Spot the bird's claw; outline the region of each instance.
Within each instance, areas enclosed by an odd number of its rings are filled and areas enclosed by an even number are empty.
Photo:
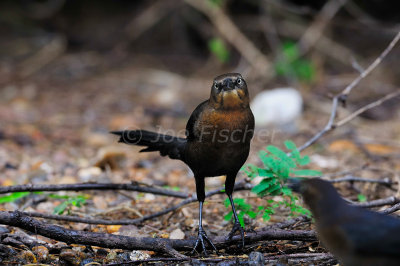
[[[207,242],[216,252],[218,255],[218,252],[215,246],[212,242],[208,237],[204,229],[200,228],[199,229],[198,236],[194,247],[192,251],[192,255],[193,254],[197,251],[198,246],[201,244],[201,247],[203,251],[204,256],[207,256],[206,245],[205,247],[205,242]]]
[[[244,245],[244,230],[241,225],[239,221],[236,221],[233,226],[232,230],[231,231],[228,235],[226,240],[232,240],[232,238],[238,230],[240,232],[241,238],[241,246],[243,249]]]

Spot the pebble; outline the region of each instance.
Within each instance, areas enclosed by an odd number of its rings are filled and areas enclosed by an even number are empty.
[[[251,108],[255,117],[255,122],[256,126],[263,127],[270,125],[275,125],[283,127],[294,122],[302,113],[303,100],[301,95],[296,89],[292,88],[278,88],[272,90],[264,91],[258,94],[254,98],[251,103]]]
[[[173,239],[184,239],[185,235],[185,233],[179,228],[178,228],[174,230],[170,233],[170,237],[168,238]]]
[[[150,257],[150,255],[141,251],[135,250],[131,252],[129,257],[131,261],[144,260],[149,259]]]
[[[98,167],[87,167],[89,168],[84,168],[79,170],[78,173],[78,175],[81,181],[83,182],[96,181],[97,179],[102,173],[101,169]]]

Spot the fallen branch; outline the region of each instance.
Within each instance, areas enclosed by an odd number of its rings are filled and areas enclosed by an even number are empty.
[[[289,265],[296,264],[296,265],[301,264],[307,264],[307,265],[312,262],[323,260],[330,260],[335,259],[332,254],[328,253],[295,253],[293,254],[285,254],[281,255],[271,256],[265,258],[265,263],[276,263],[282,261],[287,261]]]
[[[376,183],[381,184],[386,186],[390,186],[394,184],[395,183],[386,178],[382,180],[380,179],[366,178],[358,177],[350,175],[346,175],[345,177],[333,179],[326,179],[327,181],[332,183],[347,182],[361,182]]]
[[[387,205],[391,205],[400,203],[400,199],[392,196],[386,198],[365,202],[351,202],[353,205],[364,208],[368,208],[379,207]]]
[[[166,214],[177,210],[186,205],[197,201],[197,196],[193,194],[193,196],[184,200],[176,205],[158,212],[149,215],[134,219],[106,220],[108,219],[97,219],[85,218],[73,216],[48,214],[35,212],[21,212],[25,215],[31,217],[43,218],[47,219],[64,221],[81,223],[92,224],[115,225],[128,225],[139,224],[144,221],[152,219]],[[253,186],[246,182],[241,182],[234,186],[235,191],[250,190]],[[206,198],[217,194],[221,194],[225,193],[222,188],[218,188],[220,189],[213,190],[206,193]]]
[[[128,250],[150,250],[169,254],[175,257],[179,256],[175,250],[191,250],[195,242],[195,239],[189,240],[181,240],[145,237],[133,237],[103,233],[97,233],[68,229],[55,225],[38,221],[18,211],[10,212],[0,211],[0,224],[8,225],[20,228],[55,240],[64,242],[68,244],[75,244],[90,245],[108,248],[112,248]],[[302,230],[290,230],[273,229],[266,231],[258,231],[246,234],[245,241],[251,243],[258,241],[273,240],[287,240],[316,241],[316,235],[314,231]],[[231,240],[227,240],[223,235],[212,239],[213,242],[219,249],[241,241],[241,236],[234,236]]]
[[[188,194],[180,192],[165,189],[146,186],[142,186],[133,184],[127,184],[97,183],[83,183],[81,184],[70,184],[48,185],[35,185],[31,184],[23,185],[0,187],[0,194],[14,192],[24,192],[47,191],[71,191],[94,190],[124,190],[141,192],[146,193],[150,193],[158,195],[168,196],[180,198],[187,198]]]

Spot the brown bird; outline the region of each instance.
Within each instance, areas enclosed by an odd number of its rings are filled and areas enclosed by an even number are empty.
[[[292,189],[302,194],[305,202],[311,210],[315,219],[316,228],[319,238],[324,246],[344,265],[400,265],[400,219],[387,215],[350,205],[343,199],[329,182],[316,178],[301,180],[290,180]]]
[[[236,175],[248,157],[251,140],[254,132],[254,118],[249,105],[249,96],[246,82],[239,73],[230,73],[215,77],[211,90],[210,98],[202,103],[194,110],[187,123],[186,130],[186,139],[143,130],[123,131],[115,131],[111,133],[121,136],[120,142],[147,147],[140,152],[159,151],[162,156],[167,156],[173,159],[179,159],[188,165],[194,174],[196,185],[197,198],[199,202],[199,219],[198,236],[193,251],[200,247],[206,253],[206,241],[215,250],[217,250],[208,237],[202,226],[202,211],[205,198],[205,178],[215,176],[226,175],[225,186],[225,192],[229,198],[234,216],[234,226],[227,238],[231,238],[238,230],[242,238],[242,243],[244,247],[244,231],[239,222],[233,201],[232,196]]]

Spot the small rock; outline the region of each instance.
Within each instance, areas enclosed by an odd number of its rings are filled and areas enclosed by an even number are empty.
[[[170,233],[170,237],[168,238],[173,239],[184,239],[185,235],[185,233],[179,228],[178,228],[174,230]]]
[[[249,255],[248,265],[251,266],[264,266],[264,257],[262,253],[258,252],[251,252]]]
[[[256,126],[264,127],[270,125],[285,126],[292,123],[295,120],[301,115],[303,102],[301,94],[297,90],[293,88],[278,88],[272,90],[264,91],[256,95],[251,104],[251,108],[253,112],[255,118],[255,122]]]
[[[141,251],[135,250],[131,252],[129,257],[131,261],[144,260],[149,259],[150,257],[150,255]]]

